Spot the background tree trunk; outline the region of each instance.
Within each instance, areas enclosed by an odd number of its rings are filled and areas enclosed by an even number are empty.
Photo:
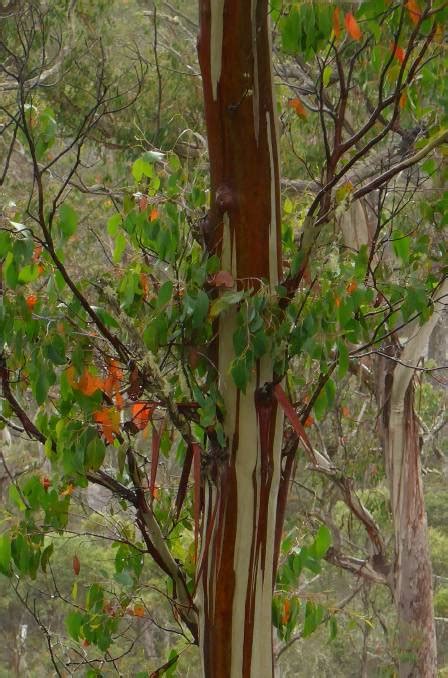
[[[237,389],[229,373],[229,366],[234,357],[233,336],[236,326],[236,311],[229,311],[219,320],[218,339],[213,358],[218,369],[219,387],[225,402],[224,427],[228,443],[227,450],[210,450],[210,464],[205,473],[205,500],[198,598],[200,641],[204,675],[208,678],[269,677],[273,675],[272,630],[272,605],[276,506],[279,484],[283,419],[272,393],[273,367],[271,356],[263,356],[256,364],[244,393]],[[257,290],[263,283],[272,293],[278,283],[280,264],[280,189],[275,105],[273,98],[270,32],[267,0],[201,0],[198,49],[203,81],[211,176],[211,207],[204,226],[207,246],[221,256],[221,268],[231,273],[238,288]]]
[[[420,437],[414,406],[413,368],[427,349],[429,338],[439,318],[441,304],[436,302],[434,313],[421,328],[407,328],[413,334],[407,341],[404,349],[389,347],[391,359],[380,359],[378,370],[378,385],[379,403],[382,413],[379,424],[385,452],[386,470],[389,482],[395,538],[394,595],[398,619],[399,671],[400,678],[430,678],[437,674],[437,650],[432,596],[433,590],[431,564],[427,540],[427,524],[420,464]],[[448,284],[446,280],[435,294],[435,299],[441,301],[448,293]]]

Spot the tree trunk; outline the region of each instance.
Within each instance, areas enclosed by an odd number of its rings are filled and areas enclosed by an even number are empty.
[[[394,593],[398,622],[399,676],[403,678],[433,678],[437,671],[437,651],[432,596],[433,592],[431,564],[427,540],[427,524],[420,464],[420,437],[414,407],[413,368],[426,350],[429,338],[439,316],[441,298],[448,293],[448,284],[446,280],[435,295],[435,311],[429,320],[421,327],[407,330],[413,335],[407,340],[404,350],[390,349],[391,359],[381,359],[378,370],[378,393],[381,412],[380,428],[385,452],[386,470],[389,483],[395,539]]]
[[[283,419],[272,393],[273,367],[271,356],[263,356],[256,364],[244,393],[237,389],[229,373],[229,366],[234,357],[233,336],[236,326],[236,310],[220,316],[217,340],[213,356],[225,405],[224,428],[227,439],[227,450],[209,450],[210,465],[205,471],[204,510],[197,599],[203,672],[207,678],[271,678],[273,673],[272,628],[272,599],[275,565],[276,508],[280,478],[280,465]],[[198,49],[203,82],[211,177],[211,207],[204,224],[204,240],[208,248],[221,256],[221,269],[231,272],[238,288],[257,290],[263,284],[273,293],[278,282],[280,266],[280,189],[275,105],[273,101],[270,32],[267,0],[200,0],[200,30]]]

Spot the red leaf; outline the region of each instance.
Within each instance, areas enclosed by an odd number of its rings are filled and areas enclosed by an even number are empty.
[[[41,483],[46,493],[51,485],[51,482],[49,478],[45,476],[44,476],[41,481]]]
[[[38,301],[38,297],[34,294],[31,294],[26,297],[25,301],[30,311],[34,311],[33,310]]]
[[[360,28],[358,23],[352,13],[346,13],[345,16],[345,25],[348,33],[352,39],[356,40],[360,40],[362,37],[362,32]]]
[[[139,211],[141,212],[145,210],[147,206],[148,202],[148,196],[144,195],[142,195],[139,199]]]
[[[233,288],[234,284],[234,279],[232,275],[226,271],[222,270],[217,272],[210,282],[211,285],[218,287]]]
[[[179,517],[183,504],[186,495],[188,480],[190,473],[193,457],[193,448],[190,444],[187,449],[182,470],[177,493],[175,505],[176,507],[176,514],[175,512],[176,519]]]
[[[303,442],[305,446],[309,451],[313,452],[313,449],[303,426],[295,410],[289,401],[281,385],[277,383],[274,388],[274,393],[278,402],[284,411],[288,419],[299,437]]]
[[[73,558],[73,569],[75,576],[78,576],[80,572],[80,561],[77,555],[74,555]]]
[[[421,19],[422,14],[418,4],[415,0],[408,0],[406,3],[406,7],[408,11],[410,19],[415,25],[418,24]]]
[[[393,51],[394,55],[400,63],[403,63],[406,54],[404,49],[397,45],[394,49],[394,45],[392,44],[391,48]]]
[[[150,502],[156,497],[156,491],[155,487],[156,481],[156,477],[159,459],[160,446],[161,438],[165,422],[163,419],[160,428],[158,432],[155,426],[153,427],[152,438],[152,446],[151,467],[150,484],[149,488],[150,496]]]

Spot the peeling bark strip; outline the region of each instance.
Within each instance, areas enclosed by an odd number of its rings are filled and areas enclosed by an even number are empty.
[[[227,455],[222,460],[214,460],[213,469],[204,480],[204,507],[197,601],[199,613],[201,650],[204,676],[208,678],[270,678],[273,674],[272,634],[272,596],[274,581],[274,544],[283,424],[283,416],[271,391],[262,387],[273,382],[272,358],[265,356],[260,361],[244,395],[237,390],[229,374],[229,365],[234,356],[235,312],[229,311],[219,322],[216,362],[218,367],[219,385],[225,404],[224,426],[228,441]],[[275,106],[273,96],[270,33],[267,0],[200,0],[200,31],[198,49],[203,81],[205,110],[209,147],[211,183],[211,207],[208,219],[210,248],[221,256],[221,267],[232,274],[239,288],[258,290],[262,280],[272,288],[278,283],[280,272],[280,187]]]

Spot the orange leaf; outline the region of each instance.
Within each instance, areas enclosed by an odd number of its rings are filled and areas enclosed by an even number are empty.
[[[116,360],[111,359],[108,364],[108,375],[103,384],[104,391],[111,397],[118,392],[120,386],[123,379],[123,373]]]
[[[145,616],[145,607],[144,609],[143,605],[135,605],[133,611],[133,615],[141,618]]]
[[[289,599],[285,599],[283,603],[283,608],[281,620],[282,624],[287,624],[290,618],[291,606],[290,601]]]
[[[80,561],[77,555],[74,555],[73,558],[73,570],[75,575],[78,576],[80,572]]]
[[[117,392],[114,397],[114,401],[115,405],[118,410],[122,410],[124,406],[124,399],[121,393],[119,392]]]
[[[36,263],[38,262],[40,257],[43,250],[43,249],[42,245],[39,244],[34,247],[32,259],[33,262]]]
[[[418,24],[421,18],[422,14],[418,4],[415,0],[408,0],[406,3],[406,7],[408,11],[410,19],[415,25]]]
[[[149,279],[147,274],[143,273],[141,273],[139,279],[140,285],[142,289],[143,293],[143,297],[146,299],[148,295],[149,287]]]
[[[351,13],[347,13],[345,16],[345,25],[348,33],[352,39],[356,40],[360,40],[362,37],[362,32],[357,21]]]
[[[339,308],[341,304],[341,300],[337,295],[335,298],[335,304],[337,308]]]
[[[93,375],[85,368],[77,385],[77,387],[84,395],[89,396],[93,395],[97,390],[101,390],[103,388],[104,384],[103,380]]]
[[[407,96],[406,92],[403,92],[400,97],[399,103],[399,107],[402,109],[404,109],[406,105],[407,101]]]
[[[288,107],[292,108],[298,116],[302,118],[306,118],[308,114],[303,104],[299,98],[288,99]]]
[[[134,423],[139,430],[145,429],[154,410],[156,406],[141,402],[137,402],[133,404],[131,409],[132,413],[132,418]]]
[[[234,279],[232,275],[226,271],[222,270],[217,272],[210,282],[212,286],[219,287],[232,288],[234,285]]]
[[[332,27],[336,38],[340,37],[341,30],[340,21],[340,11],[339,7],[336,7],[333,12],[332,21]]]
[[[37,303],[38,302],[38,298],[35,294],[31,294],[26,297],[25,301],[30,311],[33,311],[34,307]]]
[[[344,406],[343,405],[341,412],[342,410],[342,415],[347,418],[348,417],[350,416],[350,411],[348,407]]]
[[[106,441],[110,444],[112,444],[114,440],[113,434],[118,434],[120,429],[120,416],[118,411],[114,408],[104,408],[101,410],[96,411],[93,415],[95,422],[99,424],[102,433]]]
[[[397,45],[394,49],[394,47],[393,43],[391,48],[393,51],[394,55],[400,63],[403,63],[406,54],[404,49]]]
[[[75,369],[73,365],[71,365],[67,368],[66,372],[66,376],[68,384],[73,388],[75,388],[77,384],[77,381],[75,375]]]
[[[358,285],[357,286],[357,282],[353,280],[354,281],[349,282],[346,288],[346,290],[349,295],[353,294],[356,290]]]
[[[313,426],[314,422],[314,420],[312,416],[308,416],[304,423],[304,427],[309,427]]]
[[[73,484],[69,484],[60,494],[60,496],[71,496],[73,493],[75,488],[74,488]]]
[[[154,221],[158,219],[159,215],[157,208],[153,208],[150,213],[150,221]]]

